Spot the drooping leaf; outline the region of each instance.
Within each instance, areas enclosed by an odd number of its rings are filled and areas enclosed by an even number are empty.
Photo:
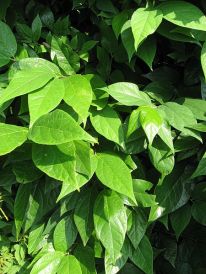
[[[106,190],[101,192],[97,198],[95,203],[94,210],[94,221],[95,229],[97,236],[100,240],[112,259],[113,262],[115,262],[118,256],[123,245],[126,233],[127,225],[127,217],[123,202],[119,195],[112,191]]]

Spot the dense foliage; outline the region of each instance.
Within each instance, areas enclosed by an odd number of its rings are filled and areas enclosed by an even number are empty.
[[[206,81],[206,4],[204,0],[183,1],[163,0],[67,0],[63,1],[1,0],[0,5],[0,207],[0,274],[47,274],[136,274],[140,273],[153,274],[206,274],[206,184],[205,180],[206,170]]]

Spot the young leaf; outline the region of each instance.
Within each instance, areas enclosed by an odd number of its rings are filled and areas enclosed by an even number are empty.
[[[84,140],[94,142],[96,142],[96,140],[80,127],[76,121],[67,113],[61,110],[57,109],[50,113],[42,116],[34,123],[29,132],[29,136],[28,138],[36,143],[50,145],[56,145],[65,143],[70,142],[76,140]]]
[[[97,156],[98,161],[97,165],[96,174],[99,180],[105,185],[111,189],[116,191],[130,198],[136,203],[136,201],[134,195],[133,188],[132,179],[129,168],[126,165],[122,159],[117,156],[111,154],[105,153],[99,153]]]
[[[135,41],[135,48],[136,50],[147,37],[156,31],[162,20],[162,14],[160,10],[154,9],[154,10],[146,8],[138,8],[133,14],[131,20],[131,26],[133,34]]]
[[[28,132],[28,129],[23,127],[11,125],[9,124],[0,123],[0,136],[1,140],[0,145],[0,155],[3,155],[8,153],[12,151],[16,148],[20,146],[26,141]]]
[[[121,32],[121,37],[124,48],[125,48],[128,55],[129,62],[131,61],[133,54],[134,56],[135,51],[134,42],[134,38],[132,33],[131,24],[131,20],[127,20],[122,27]]]
[[[127,217],[123,202],[119,195],[112,191],[106,190],[100,193],[96,200],[94,208],[94,221],[96,234],[106,249],[112,259],[114,263],[118,257],[124,242],[127,226]]]

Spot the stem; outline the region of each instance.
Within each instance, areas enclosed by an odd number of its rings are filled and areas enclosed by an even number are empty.
[[[1,207],[0,210],[0,211],[6,220],[7,221],[9,221],[9,219]]]

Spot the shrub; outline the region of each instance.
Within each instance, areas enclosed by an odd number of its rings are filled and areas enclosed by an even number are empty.
[[[205,136],[206,128],[206,22],[206,6],[204,1],[138,0],[81,0],[65,1],[5,0],[0,3],[0,166],[0,273],[99,274],[167,273],[196,274],[206,273],[205,237],[206,213],[205,179],[206,171]]]

